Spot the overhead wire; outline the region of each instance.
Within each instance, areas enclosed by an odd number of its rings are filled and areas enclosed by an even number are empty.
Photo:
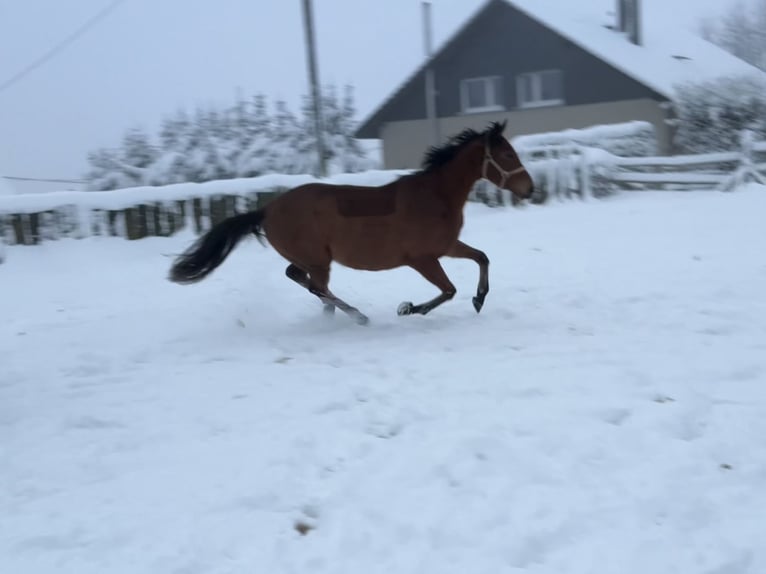
[[[29,74],[45,64],[60,53],[107,17],[122,4],[128,0],[112,0],[109,4],[96,13],[61,41],[55,45],[38,58],[23,68],[18,72],[0,84],[0,94],[13,86]]]

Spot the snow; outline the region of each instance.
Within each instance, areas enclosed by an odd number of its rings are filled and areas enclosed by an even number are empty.
[[[283,277],[284,263],[274,252],[249,239],[207,281],[184,288],[164,280],[171,258],[192,240],[191,234],[129,242],[113,238],[67,239],[31,247],[13,246],[0,270],[0,557],[3,572],[33,574],[398,573],[533,572],[538,574],[653,573],[735,574],[766,571],[763,533],[766,510],[766,264],[764,260],[766,188],[752,185],[735,193],[626,193],[607,200],[504,210],[469,204],[463,239],[489,253],[491,292],[480,316],[470,306],[479,273],[472,262],[445,260],[445,269],[458,287],[458,296],[426,317],[396,317],[398,302],[431,298],[435,290],[408,268],[370,274],[334,267],[333,290],[371,316],[371,325],[360,328],[342,315],[325,320],[319,302]]]
[[[674,155],[676,156],[661,156],[649,158],[613,158],[620,166],[665,167],[672,166],[676,167],[685,166],[695,166],[716,163],[726,163],[734,161],[740,161],[742,158],[742,153],[738,151],[731,152],[716,152],[704,154]]]
[[[591,147],[605,149],[616,155],[638,155],[643,156],[656,155],[657,149],[654,128],[649,122],[639,121],[631,121],[614,124],[600,124],[582,129],[569,129],[553,132],[547,132],[517,136],[511,139],[512,144],[518,151],[527,151],[541,147],[571,145]]]
[[[614,181],[625,181],[635,183],[658,184],[665,183],[686,184],[684,185],[704,184],[719,185],[728,180],[731,176],[726,174],[714,173],[672,172],[664,172],[642,173],[632,172],[615,173],[611,176]]]
[[[44,211],[67,205],[77,205],[81,210],[94,209],[119,210],[146,203],[183,200],[198,197],[207,197],[224,194],[240,194],[252,192],[267,192],[282,188],[289,188],[315,181],[324,181],[331,183],[366,185],[383,185],[412,170],[371,170],[366,172],[338,174],[322,179],[309,175],[269,174],[251,178],[238,178],[195,183],[182,183],[160,186],[142,186],[109,191],[67,191],[0,197],[0,213],[31,213]]]
[[[624,33],[619,33],[606,27],[616,23],[616,0],[591,0],[587,2],[562,2],[558,0],[505,0],[510,4],[550,27],[566,38],[618,69],[642,82],[669,99],[674,99],[676,87],[680,83],[746,74],[766,83],[766,74],[755,67],[717,47],[691,32],[679,27],[672,17],[672,0],[642,0],[642,46],[631,44]]]

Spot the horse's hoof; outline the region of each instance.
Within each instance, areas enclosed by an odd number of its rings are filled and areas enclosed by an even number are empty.
[[[398,306],[397,311],[398,316],[404,316],[412,314],[413,308],[414,306],[412,302],[403,302]]]
[[[360,314],[355,316],[355,320],[358,325],[362,325],[363,326],[368,324],[369,323],[369,319],[367,316],[360,313]]]
[[[472,301],[475,309],[478,314],[481,310],[483,306],[484,302],[483,300],[478,298],[479,297],[473,297]]]
[[[330,304],[325,304],[323,307],[323,314],[326,316],[330,317],[334,316],[335,312],[335,306]]]

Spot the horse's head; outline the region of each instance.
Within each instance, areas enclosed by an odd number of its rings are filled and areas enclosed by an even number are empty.
[[[504,120],[502,123],[494,122],[486,132],[483,139],[484,151],[482,166],[481,177],[488,180],[496,186],[510,191],[519,198],[527,199],[532,195],[534,188],[533,180],[519,158],[514,148],[502,134],[507,124]]]

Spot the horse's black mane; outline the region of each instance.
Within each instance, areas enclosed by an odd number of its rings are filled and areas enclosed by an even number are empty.
[[[470,128],[465,129],[459,133],[450,137],[447,142],[440,146],[432,146],[426,153],[422,163],[422,171],[427,172],[436,168],[443,166],[453,160],[459,151],[466,145],[478,138],[487,136],[491,145],[501,138],[506,125],[505,121],[501,122],[492,122],[484,131],[480,132]]]

